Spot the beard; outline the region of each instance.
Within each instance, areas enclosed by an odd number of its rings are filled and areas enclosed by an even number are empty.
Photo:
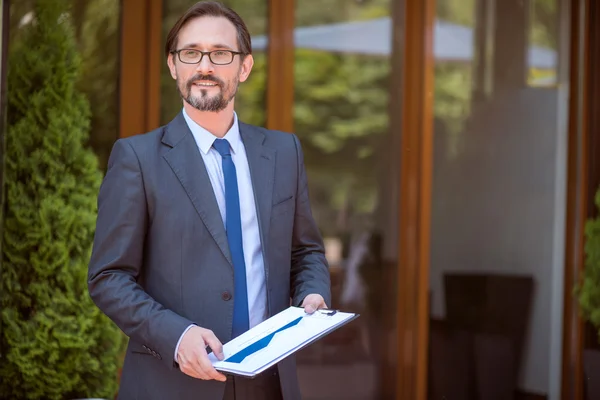
[[[236,95],[239,84],[239,79],[237,76],[226,83],[218,78],[211,75],[206,75],[196,74],[184,83],[177,79],[177,88],[182,99],[199,111],[214,112],[223,111]],[[194,82],[202,80],[216,83],[220,91],[212,96],[208,94],[208,89],[204,89],[200,86],[200,95],[193,95],[192,90]]]

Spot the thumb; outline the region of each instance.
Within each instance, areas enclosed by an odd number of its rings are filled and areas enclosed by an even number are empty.
[[[221,343],[211,330],[208,332],[204,332],[206,333],[202,336],[205,342],[211,349],[215,355],[220,361],[224,358],[223,351],[223,347]]]
[[[310,303],[304,307],[306,313],[311,314],[315,312],[317,308],[314,304]]]

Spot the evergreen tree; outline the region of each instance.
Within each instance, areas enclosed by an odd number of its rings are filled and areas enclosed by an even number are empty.
[[[600,214],[596,216],[587,220],[585,226],[585,267],[582,273],[582,277],[575,291],[581,311],[581,316],[595,328],[600,339]],[[598,189],[595,195],[595,199],[596,213],[600,212],[600,189]]]
[[[86,277],[95,224],[97,194],[102,177],[96,156],[86,147],[90,122],[90,113],[88,101],[76,88],[80,71],[80,62],[66,0],[36,0],[34,8],[34,18],[27,26],[20,28],[23,34],[10,50],[8,61],[8,102],[6,143],[5,192],[6,204],[2,248],[2,271],[0,293],[3,331],[0,339],[2,358],[0,365],[0,398],[23,399],[71,399],[79,397],[112,397],[116,391],[119,355],[122,350],[123,335],[95,306],[88,295]]]

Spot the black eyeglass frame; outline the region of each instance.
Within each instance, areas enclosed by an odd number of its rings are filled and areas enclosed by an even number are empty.
[[[182,48],[182,49],[171,51],[171,54],[176,55],[180,62],[191,65],[201,63],[205,55],[208,55],[210,62],[215,65],[228,65],[232,63],[236,55],[246,55],[246,53],[231,50],[221,49],[220,50],[202,51],[197,49],[189,48]],[[196,62],[187,62],[182,60],[180,52],[186,50],[190,50],[195,51],[201,54],[200,60]],[[215,63],[212,58],[212,53],[216,52],[226,52],[231,53],[231,61],[227,63]]]

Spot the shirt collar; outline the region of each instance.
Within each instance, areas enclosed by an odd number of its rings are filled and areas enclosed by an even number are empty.
[[[214,142],[217,137],[191,119],[191,118],[183,108],[183,116],[194,137],[199,148],[204,154],[208,154]],[[239,127],[237,115],[234,111],[234,120],[231,127],[223,138],[228,141],[234,154],[238,152],[239,148],[242,144]]]

